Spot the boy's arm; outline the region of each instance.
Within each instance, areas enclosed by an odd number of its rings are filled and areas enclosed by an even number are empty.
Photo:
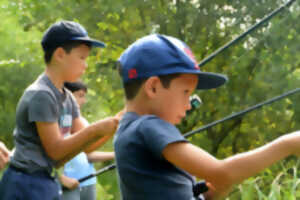
[[[163,151],[163,156],[170,162],[179,167],[200,178],[203,178],[212,184],[218,192],[223,192],[228,190],[232,185],[240,182],[249,177],[254,175],[265,168],[293,153],[297,152],[297,147],[300,143],[300,132],[295,132],[295,133],[283,136],[266,145],[251,151],[233,156],[223,160],[218,160],[203,150],[189,143],[177,143],[169,144]]]
[[[9,161],[10,159],[9,155],[10,157],[10,152],[6,147],[3,142],[0,141],[0,170],[5,167],[5,166]]]
[[[84,149],[85,153],[89,154],[103,145],[109,140],[111,139],[112,135],[107,135],[99,139],[95,142],[90,145],[86,148],[85,147],[85,151]]]
[[[115,156],[114,152],[103,152],[95,151],[87,154],[87,159],[88,157],[89,162],[102,162],[111,160],[115,158]]]
[[[110,140],[113,135],[111,134],[112,135],[107,135],[99,139],[95,142],[94,142],[86,148],[84,150],[85,153],[90,153],[97,149],[103,145],[109,140]],[[78,118],[80,118],[80,122],[78,119],[78,123],[73,123],[74,125],[72,127],[72,133],[81,130],[83,128],[88,126],[89,124],[87,120],[81,117]],[[114,116],[120,121],[126,111],[125,107],[124,109],[119,112]]]
[[[98,148],[106,143],[113,135],[114,134],[109,134],[104,136],[99,139],[95,140],[96,141],[92,143],[83,150],[86,153],[90,153],[97,149]],[[74,122],[73,123],[71,133],[73,134],[86,127],[90,125],[89,124],[83,117],[79,117],[72,121]]]
[[[107,135],[112,135],[115,131],[117,127],[118,122],[118,118],[110,117],[92,124],[89,126],[80,130],[74,134],[66,138],[61,135],[59,128],[58,123],[40,122],[36,122],[37,130],[42,143],[44,148],[49,157],[58,162],[57,166],[60,166],[69,160],[88,146],[100,137]],[[79,120],[77,117],[74,121]]]

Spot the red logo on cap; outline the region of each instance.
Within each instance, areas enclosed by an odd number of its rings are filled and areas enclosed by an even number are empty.
[[[130,69],[128,73],[128,77],[131,79],[136,78],[138,75],[136,69]]]
[[[194,63],[196,65],[194,66],[196,69],[200,69],[195,58],[195,57],[192,52],[189,48],[185,47],[184,50],[185,52]]]

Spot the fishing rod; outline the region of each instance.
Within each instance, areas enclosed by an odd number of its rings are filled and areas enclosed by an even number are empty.
[[[190,137],[197,133],[201,132],[208,129],[221,123],[244,115],[251,111],[255,110],[264,106],[272,103],[282,99],[299,92],[300,90],[300,88],[296,88],[280,95],[267,100],[250,107],[246,109],[232,114],[219,120],[215,121],[197,129],[186,133],[185,135],[184,133],[184,137]]]
[[[291,5],[296,0],[291,0],[289,1],[273,11],[258,22],[252,26],[240,35],[235,38],[216,50],[207,57],[202,60],[198,65],[200,67],[204,66],[207,63],[217,56],[217,55],[236,43],[258,28],[265,23],[275,16],[283,10]]]
[[[300,88],[296,88],[285,93],[272,98],[257,104],[246,109],[232,114],[219,120],[213,122],[199,128],[195,130],[190,131],[184,134],[184,137],[187,138],[192,136],[197,133],[204,131],[216,125],[235,118],[242,116],[252,111],[262,107],[266,105],[271,104],[282,99],[300,92]],[[116,168],[116,164],[112,164],[105,167],[90,175],[79,179],[79,182],[82,182],[90,178],[97,176],[106,172],[112,170]]]
[[[109,165],[97,171],[96,172],[84,177],[80,178],[78,181],[79,183],[80,181],[80,183],[85,181],[96,176],[105,172],[106,171],[108,171],[116,168],[116,165],[114,164],[110,165]]]

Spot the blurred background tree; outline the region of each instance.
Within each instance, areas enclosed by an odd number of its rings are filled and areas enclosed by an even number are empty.
[[[23,0],[0,0],[0,40],[1,44],[0,63],[0,105],[1,109],[0,120],[0,139],[13,149],[13,138],[12,133],[15,121],[15,111],[18,100],[24,90],[44,69],[43,55],[41,50],[40,43],[43,32],[53,23],[61,19],[77,21],[87,28],[90,36],[103,41],[107,44],[107,48],[100,50],[93,50],[89,59],[89,66],[82,80],[89,85],[88,102],[82,111],[89,121],[94,121],[113,114],[122,109],[124,102],[122,86],[115,64],[122,51],[130,44],[142,36],[153,33],[159,33],[175,36],[185,41],[191,48],[199,61],[227,42],[234,38],[276,8],[283,4],[286,0],[229,1],[213,0],[102,0],[67,0],[45,1]],[[298,0],[288,9],[247,38],[238,44],[230,48],[203,67],[202,71],[211,71],[226,74],[229,78],[228,84],[216,90],[204,91],[197,92],[204,102],[201,108],[189,115],[179,127],[182,132],[186,132],[226,116],[289,90],[297,87],[300,82],[300,73],[299,69],[300,61],[299,53],[300,47],[300,25],[298,21],[300,13],[300,5]],[[283,134],[299,129],[300,109],[297,103],[300,99],[300,95],[295,95],[241,117],[219,125],[191,138],[191,142],[201,147],[219,158],[223,158],[230,155],[257,147]],[[104,199],[119,199],[119,192],[114,171],[99,176],[99,191]],[[113,150],[112,142],[108,142],[101,150]],[[277,165],[271,168],[271,173],[276,173],[283,169]],[[294,163],[295,159],[286,159],[287,163]]]

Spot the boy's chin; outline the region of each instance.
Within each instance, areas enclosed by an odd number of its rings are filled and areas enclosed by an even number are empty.
[[[171,124],[176,125],[180,124],[182,120],[182,118],[169,118],[157,115],[157,116]]]
[[[169,123],[175,125],[177,125],[181,123],[182,119],[177,119],[175,120],[168,120]]]
[[[179,122],[171,123],[174,125],[179,125],[181,123],[181,119]]]
[[[68,79],[64,81],[68,82],[76,82],[80,80],[80,76],[78,77],[73,77],[67,78]]]

